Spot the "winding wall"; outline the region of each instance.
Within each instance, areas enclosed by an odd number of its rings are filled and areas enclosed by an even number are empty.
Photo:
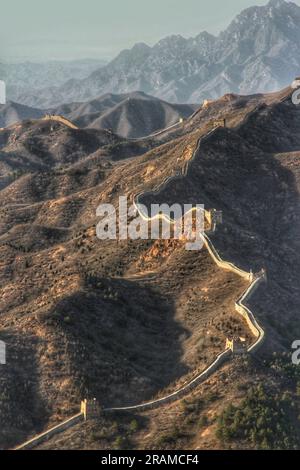
[[[53,436],[77,424],[82,421],[83,421],[84,417],[83,413],[79,413],[75,415],[56,426],[55,426],[27,441],[19,446],[18,446],[13,450],[28,450],[33,448],[49,439]]]
[[[48,114],[42,119],[45,120],[50,120],[62,123],[63,124],[70,128],[75,129],[79,129],[79,127],[77,126],[71,121],[65,117],[61,115],[52,115]],[[177,122],[169,126],[168,127],[155,132],[147,136],[135,138],[129,138],[126,140],[131,141],[139,141],[150,138],[159,136],[160,135],[178,126],[184,122],[180,120]]]
[[[127,138],[127,140],[135,142],[133,141],[136,141],[137,142],[142,140],[151,138],[156,137],[163,134],[168,131],[174,128],[175,128],[184,122],[184,119],[180,119],[179,121],[163,129],[157,131],[153,133],[143,137],[131,138]]]
[[[233,272],[250,282],[250,285],[235,304],[235,309],[246,321],[249,328],[256,339],[254,343],[246,350],[250,353],[256,352],[263,343],[265,335],[264,331],[258,323],[253,313],[245,304],[253,294],[261,282],[265,280],[265,272],[261,273],[258,277],[254,278],[253,273],[245,271],[241,269],[232,263],[222,259],[207,234],[203,233],[203,241],[209,253],[216,264],[222,269]],[[203,371],[188,383],[173,393],[159,399],[135,406],[105,409],[105,411],[125,411],[136,410],[143,411],[148,409],[152,409],[177,400],[188,393],[212,374],[231,356],[231,350],[227,349],[217,356],[215,360]],[[141,193],[133,198],[133,202],[140,215],[147,220],[151,222],[152,218],[143,213],[142,208],[139,206],[141,197],[150,194],[159,194],[171,180],[182,178],[186,176],[190,167],[191,162],[193,161],[200,150],[202,141],[207,138],[217,129],[214,129],[205,136],[199,139],[192,156],[185,166],[182,174],[169,177],[161,184],[157,186],[154,190]],[[171,220],[162,214],[160,217],[166,220]],[[205,212],[206,218],[208,215],[207,210]]]
[[[203,233],[203,241],[209,253],[216,264],[221,268],[228,271],[232,271],[250,282],[249,286],[239,299],[235,302],[235,309],[245,320],[256,340],[247,350],[248,353],[255,353],[261,346],[265,338],[265,333],[263,329],[257,321],[254,314],[245,303],[248,301],[258,287],[265,279],[265,274],[263,271],[258,277],[254,277],[252,271],[248,272],[241,269],[232,263],[222,259],[207,234]],[[161,398],[137,405],[126,407],[119,407],[107,408],[103,410],[104,412],[127,411],[143,411],[156,408],[170,403],[176,401],[189,393],[196,387],[207,379],[231,357],[232,353],[231,349],[226,349],[216,357],[214,361],[205,369],[190,381],[172,393]],[[79,413],[71,418],[30,440],[16,448],[16,450],[27,449],[32,448],[51,437],[55,434],[59,433],[83,420],[83,414]],[[186,177],[191,164],[200,150],[202,141],[207,138],[217,129],[214,129],[198,141],[192,156],[185,166],[182,174],[167,178],[164,182],[155,189],[146,193],[142,193],[133,198],[133,202],[141,216],[150,220],[139,208],[139,201],[140,197],[150,193],[160,193],[172,179]]]

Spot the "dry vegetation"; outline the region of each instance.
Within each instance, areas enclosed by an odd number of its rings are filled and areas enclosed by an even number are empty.
[[[81,397],[94,396],[105,406],[135,404],[173,390],[207,365],[224,347],[226,337],[236,334],[252,340],[246,325],[235,313],[234,302],[247,285],[238,276],[218,269],[206,251],[186,252],[182,242],[126,241],[122,242],[100,241],[95,237],[96,208],[100,202],[116,203],[119,196],[126,194],[131,198],[140,191],[153,189],[167,177],[182,169],[200,137],[212,129],[214,120],[226,115],[229,128],[216,131],[203,145],[185,178],[171,182],[159,196],[148,196],[144,202],[196,202],[224,210],[224,223],[214,236],[215,244],[225,257],[248,269],[268,268],[269,285],[258,291],[252,305],[267,330],[268,340],[262,355],[286,347],[297,331],[297,319],[299,258],[295,250],[299,243],[299,163],[300,133],[295,118],[299,110],[279,96],[241,98],[228,96],[201,110],[180,129],[150,140],[129,142],[104,131],[73,130],[45,121],[27,122],[0,132],[2,183],[0,194],[0,270],[1,292],[0,338],[7,342],[8,362],[1,372],[0,416],[1,420],[0,447],[11,446],[77,412]],[[41,447],[66,448],[200,448],[252,446],[251,442],[240,443],[238,438],[222,441],[217,433],[218,418],[230,402],[240,404],[250,384],[268,383],[274,393],[289,387],[260,363],[240,358],[227,365],[185,399],[163,409],[137,415],[102,416],[100,421],[77,426]],[[293,331],[287,329],[287,321],[294,327]]]

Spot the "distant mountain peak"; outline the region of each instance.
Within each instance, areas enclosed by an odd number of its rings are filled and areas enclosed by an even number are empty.
[[[140,43],[137,43],[133,46],[131,50],[134,51],[147,51],[151,49],[151,47],[147,45],[147,44],[143,42],[138,42]]]
[[[163,46],[167,46],[171,45],[172,46],[175,44],[185,44],[186,40],[183,36],[179,35],[171,35],[164,38],[157,42],[155,46],[161,47]]]
[[[300,7],[294,3],[281,0],[271,0],[263,6],[254,6],[243,10],[219,36],[214,36],[206,31],[187,39],[180,35],[170,35],[160,40],[152,48],[144,43],[137,43],[130,49],[123,50],[112,62],[96,71],[85,80],[74,80],[54,90],[45,89],[40,92],[27,93],[22,96],[13,96],[14,100],[41,107],[41,98],[43,107],[74,101],[85,101],[97,96],[112,92],[119,94],[127,93],[139,90],[170,102],[185,103],[201,102],[206,99],[213,99],[230,92],[244,94],[271,92],[289,85],[300,70]]]
[[[199,33],[196,37],[196,39],[207,40],[215,40],[216,38],[216,36],[215,36],[210,33],[206,31],[203,31]]]

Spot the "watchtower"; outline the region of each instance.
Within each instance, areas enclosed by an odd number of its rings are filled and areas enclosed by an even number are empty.
[[[81,403],[81,413],[83,413],[85,421],[89,419],[93,419],[98,418],[100,414],[101,408],[96,398],[92,399],[84,399]]]
[[[265,268],[262,268],[260,271],[255,274],[255,278],[264,278],[265,281],[267,281],[267,273]]]
[[[222,127],[226,128],[227,125],[226,118],[222,118],[224,119],[218,119],[213,122],[214,127]]]
[[[231,350],[233,354],[238,355],[244,354],[246,351],[246,346],[245,341],[238,337],[234,337],[231,339],[227,338],[226,341],[226,349],[230,349]]]
[[[203,102],[203,108],[207,108],[213,101],[214,100],[205,99]]]
[[[265,269],[263,267],[261,270],[255,273],[251,270],[250,271],[249,278],[250,282],[252,282],[260,278],[263,278],[264,281],[267,282],[267,273]]]

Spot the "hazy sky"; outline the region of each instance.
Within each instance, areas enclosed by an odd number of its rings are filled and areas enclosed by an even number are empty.
[[[196,35],[204,29],[214,34],[225,28],[237,13],[248,6],[265,4],[268,0],[108,0],[10,0],[1,5],[0,54],[0,59],[14,60],[22,58],[34,60],[51,59],[101,58],[109,59],[116,55],[121,49],[130,47],[137,42],[145,42],[151,45],[168,34],[180,34],[186,37]],[[300,0],[294,1],[300,5]]]

